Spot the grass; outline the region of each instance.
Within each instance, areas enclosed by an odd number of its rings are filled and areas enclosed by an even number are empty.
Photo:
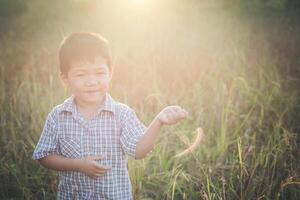
[[[205,115],[197,122],[190,122],[180,127],[181,134],[188,134],[198,126],[202,126],[206,132],[205,142],[196,153],[182,159],[175,160],[172,156],[177,151],[184,148],[176,134],[170,130],[166,130],[156,150],[143,162],[135,161],[130,165],[133,169],[132,173],[136,191],[142,191],[142,195],[153,199],[249,199],[261,198],[265,199],[292,198],[297,198],[297,181],[289,188],[283,188],[282,181],[289,177],[293,180],[297,180],[296,166],[292,167],[292,149],[295,148],[296,134],[287,131],[284,127],[282,119],[287,117],[288,110],[292,109],[293,99],[281,96],[285,93],[275,83],[266,83],[267,89],[263,93],[247,84],[246,79],[239,77],[237,79],[233,79],[225,97],[226,101],[218,114],[207,119]],[[137,168],[146,172],[136,173]],[[290,196],[283,196],[285,189]],[[214,103],[207,102],[209,106],[214,107]],[[287,138],[295,144],[286,143]],[[215,124],[207,124],[211,119]],[[220,121],[216,118],[221,115]],[[146,190],[151,186],[151,191]],[[159,178],[154,175],[159,174]]]
[[[193,42],[206,42],[203,38],[199,39],[197,35],[192,35],[191,46],[176,46],[174,38],[163,37],[155,43],[150,36],[149,41],[144,41],[143,36],[134,43],[118,43],[123,47],[116,48],[115,69],[111,87],[112,97],[135,108],[142,121],[146,124],[166,105],[179,104],[190,112],[189,119],[178,125],[164,128],[153,152],[141,161],[129,160],[128,165],[132,183],[134,199],[166,199],[171,200],[186,199],[299,199],[300,194],[299,163],[299,127],[297,123],[299,115],[299,103],[300,95],[297,86],[299,79],[298,63],[295,59],[296,44],[289,46],[290,40],[299,41],[297,34],[300,30],[295,28],[289,32],[289,37],[283,37],[286,33],[282,20],[274,19],[277,24],[264,26],[266,22],[257,18],[247,21],[247,17],[242,16],[239,22],[231,14],[224,18],[220,17],[215,19],[210,16],[198,20],[208,20],[217,27],[224,24],[220,29],[204,25],[209,31],[202,34],[213,41],[210,48],[215,47],[213,54],[208,47],[207,52],[192,46]],[[0,52],[0,68],[1,72],[0,87],[0,106],[1,110],[0,123],[0,160],[0,199],[55,199],[58,180],[56,173],[43,168],[30,159],[41,132],[46,115],[54,105],[61,103],[67,95],[56,77],[55,46],[58,42],[54,38],[58,37],[54,31],[49,41],[39,38],[26,41],[21,38],[17,41],[10,35],[1,38],[3,45]],[[199,126],[203,128],[205,135],[204,143],[194,152],[182,158],[173,158],[177,153],[186,148],[186,141],[194,139],[195,130]],[[225,29],[226,37],[219,33],[221,29]],[[202,33],[200,28],[195,27],[196,33]],[[139,50],[136,56],[134,50],[137,46]],[[41,44],[50,48],[40,48]],[[274,48],[275,41],[280,43]],[[193,47],[193,52],[187,51]]]

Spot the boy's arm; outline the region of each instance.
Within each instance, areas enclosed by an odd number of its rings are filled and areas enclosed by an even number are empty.
[[[92,178],[96,178],[98,176],[102,175],[102,174],[107,172],[111,168],[101,165],[95,161],[104,158],[100,156],[93,156],[82,158],[74,158],[76,159],[70,158],[66,158],[66,157],[55,154],[51,154],[38,160],[40,164],[47,168],[59,171],[78,171],[83,173],[87,175]]]
[[[80,160],[78,159],[67,158],[56,154],[51,154],[38,160],[39,163],[43,166],[47,168],[59,171],[79,171]]]
[[[82,158],[75,159],[69,158],[59,155],[58,147],[57,126],[57,112],[55,109],[49,113],[46,120],[41,136],[32,156],[33,160],[38,160],[40,164],[47,168],[59,171],[78,171],[87,175],[91,177],[91,178],[95,178],[100,175],[106,172],[111,168],[103,166],[95,161],[103,158],[99,156],[94,156]]]
[[[136,158],[139,159],[144,158],[147,154],[149,152],[152,150],[156,142],[156,140],[163,125],[168,125],[175,124],[181,120],[187,118],[188,114],[188,112],[178,106],[169,106],[165,108],[154,118],[154,119],[149,126],[145,132],[143,136],[139,141],[136,148]]]

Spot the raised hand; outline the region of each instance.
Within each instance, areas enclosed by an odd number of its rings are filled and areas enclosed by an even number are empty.
[[[188,117],[188,112],[179,106],[168,106],[162,110],[157,116],[157,118],[162,125],[170,125],[175,124],[180,121]]]

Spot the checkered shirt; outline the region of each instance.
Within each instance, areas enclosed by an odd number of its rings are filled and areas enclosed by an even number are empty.
[[[104,199],[117,200],[132,200],[130,177],[129,177],[127,167],[127,161],[126,154],[135,158],[136,145],[146,128],[139,120],[133,110],[126,105],[113,100],[107,92],[103,106],[98,111],[94,118],[87,122],[81,114],[77,111],[73,96],[70,97],[61,104],[55,107],[49,114],[46,121],[40,138],[32,156],[34,160],[40,159],[50,154],[57,154],[69,158],[82,158],[88,156],[102,155],[106,157],[98,161],[100,164],[111,167],[111,170],[95,179],[89,177],[82,173],[75,171],[59,171],[59,181],[57,199],[63,200],[76,199],[95,199],[100,200]]]

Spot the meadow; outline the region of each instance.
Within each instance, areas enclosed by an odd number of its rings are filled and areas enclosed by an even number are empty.
[[[75,31],[93,31],[103,34],[111,43],[114,60],[114,72],[110,90],[113,98],[134,108],[141,121],[147,126],[156,114],[167,105],[179,105],[189,111],[189,118],[176,126],[164,127],[154,150],[143,160],[129,159],[128,166],[132,183],[134,200],[148,200],[241,199],[300,199],[299,157],[300,107],[300,54],[300,30],[298,15],[284,12],[281,8],[281,4],[269,7],[254,5],[247,7],[209,4],[201,5],[191,1],[187,3],[167,0],[162,3],[145,1],[143,5],[130,4],[115,0],[108,3],[95,3],[95,1],[67,1],[63,3],[57,0],[50,5],[45,1],[29,0],[24,12],[13,19],[10,24],[6,24],[6,32],[0,30],[0,160],[0,199],[55,199],[58,181],[57,173],[41,167],[31,157],[49,111],[69,95],[58,78],[57,48],[63,37]],[[192,142],[198,127],[202,127],[205,135],[203,143],[192,154],[179,158],[173,157]]]

